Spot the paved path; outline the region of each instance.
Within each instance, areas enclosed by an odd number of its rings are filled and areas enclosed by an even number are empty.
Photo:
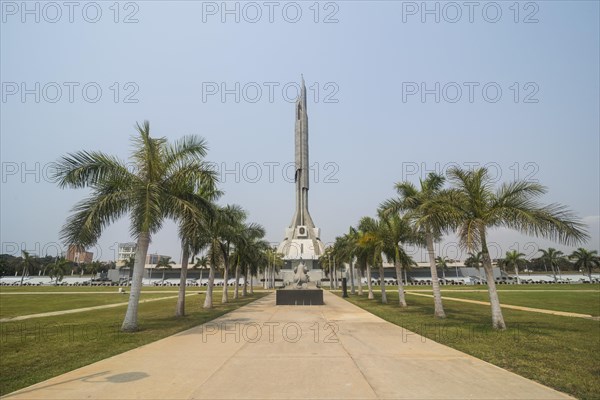
[[[552,310],[535,308],[505,304],[501,304],[501,308],[512,309],[516,310],[540,313],[561,316],[581,318],[588,319],[593,319],[597,320],[599,318],[593,316],[589,314],[585,314]],[[474,300],[458,298],[452,297],[442,296],[442,299],[447,300],[468,303],[483,305],[490,305],[489,302]],[[433,295],[426,294],[409,291],[405,291],[405,293],[420,296],[433,298]]]
[[[233,399],[374,399],[378,398],[399,399],[564,399],[568,396],[470,356],[422,337],[383,320],[325,291],[325,306],[274,306],[274,295],[270,295],[206,324],[48,380],[6,396],[7,399]]]

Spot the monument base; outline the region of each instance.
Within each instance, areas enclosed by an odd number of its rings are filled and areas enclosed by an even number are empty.
[[[276,292],[276,305],[296,305],[301,306],[324,305],[323,296],[323,291],[320,289],[278,289]]]

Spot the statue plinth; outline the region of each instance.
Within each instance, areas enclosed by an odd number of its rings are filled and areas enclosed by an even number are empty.
[[[276,290],[276,305],[286,305],[305,306],[324,305],[323,296],[323,289],[299,289],[287,288],[285,289],[280,289]]]

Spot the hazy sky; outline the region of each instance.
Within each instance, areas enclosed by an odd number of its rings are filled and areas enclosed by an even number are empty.
[[[2,1],[1,42],[1,252],[19,255],[21,248],[42,255],[56,253],[59,231],[74,204],[86,196],[86,190],[61,190],[50,179],[51,163],[64,154],[80,150],[100,150],[127,160],[135,122],[149,119],[153,135],[176,139],[189,133],[204,136],[211,147],[208,158],[219,166],[225,203],[238,203],[249,211],[251,220],[265,225],[268,241],[280,242],[294,211],[294,186],[287,165],[293,161],[294,100],[301,73],[308,86],[310,161],[314,169],[309,196],[311,215],[328,243],[365,215],[374,215],[379,202],[394,195],[393,184],[404,179],[415,182],[431,170],[445,171],[449,166],[488,166],[498,183],[515,179],[536,179],[549,188],[542,201],[565,203],[588,223],[592,240],[583,246],[594,249],[600,248],[599,1],[480,2],[425,2],[390,1],[294,2],[232,2],[168,1],[46,3]],[[529,255],[554,244],[502,230],[491,233],[493,257],[515,248]],[[107,228],[94,252],[102,260],[114,259],[116,242],[131,241],[127,219]],[[179,241],[173,223],[167,223],[150,245],[150,251],[180,257]],[[441,246],[443,255],[456,258],[456,247],[449,237]]]

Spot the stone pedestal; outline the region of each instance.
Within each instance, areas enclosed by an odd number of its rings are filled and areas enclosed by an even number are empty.
[[[276,305],[294,305],[301,306],[324,305],[323,296],[323,291],[320,289],[280,289],[276,291]]]

